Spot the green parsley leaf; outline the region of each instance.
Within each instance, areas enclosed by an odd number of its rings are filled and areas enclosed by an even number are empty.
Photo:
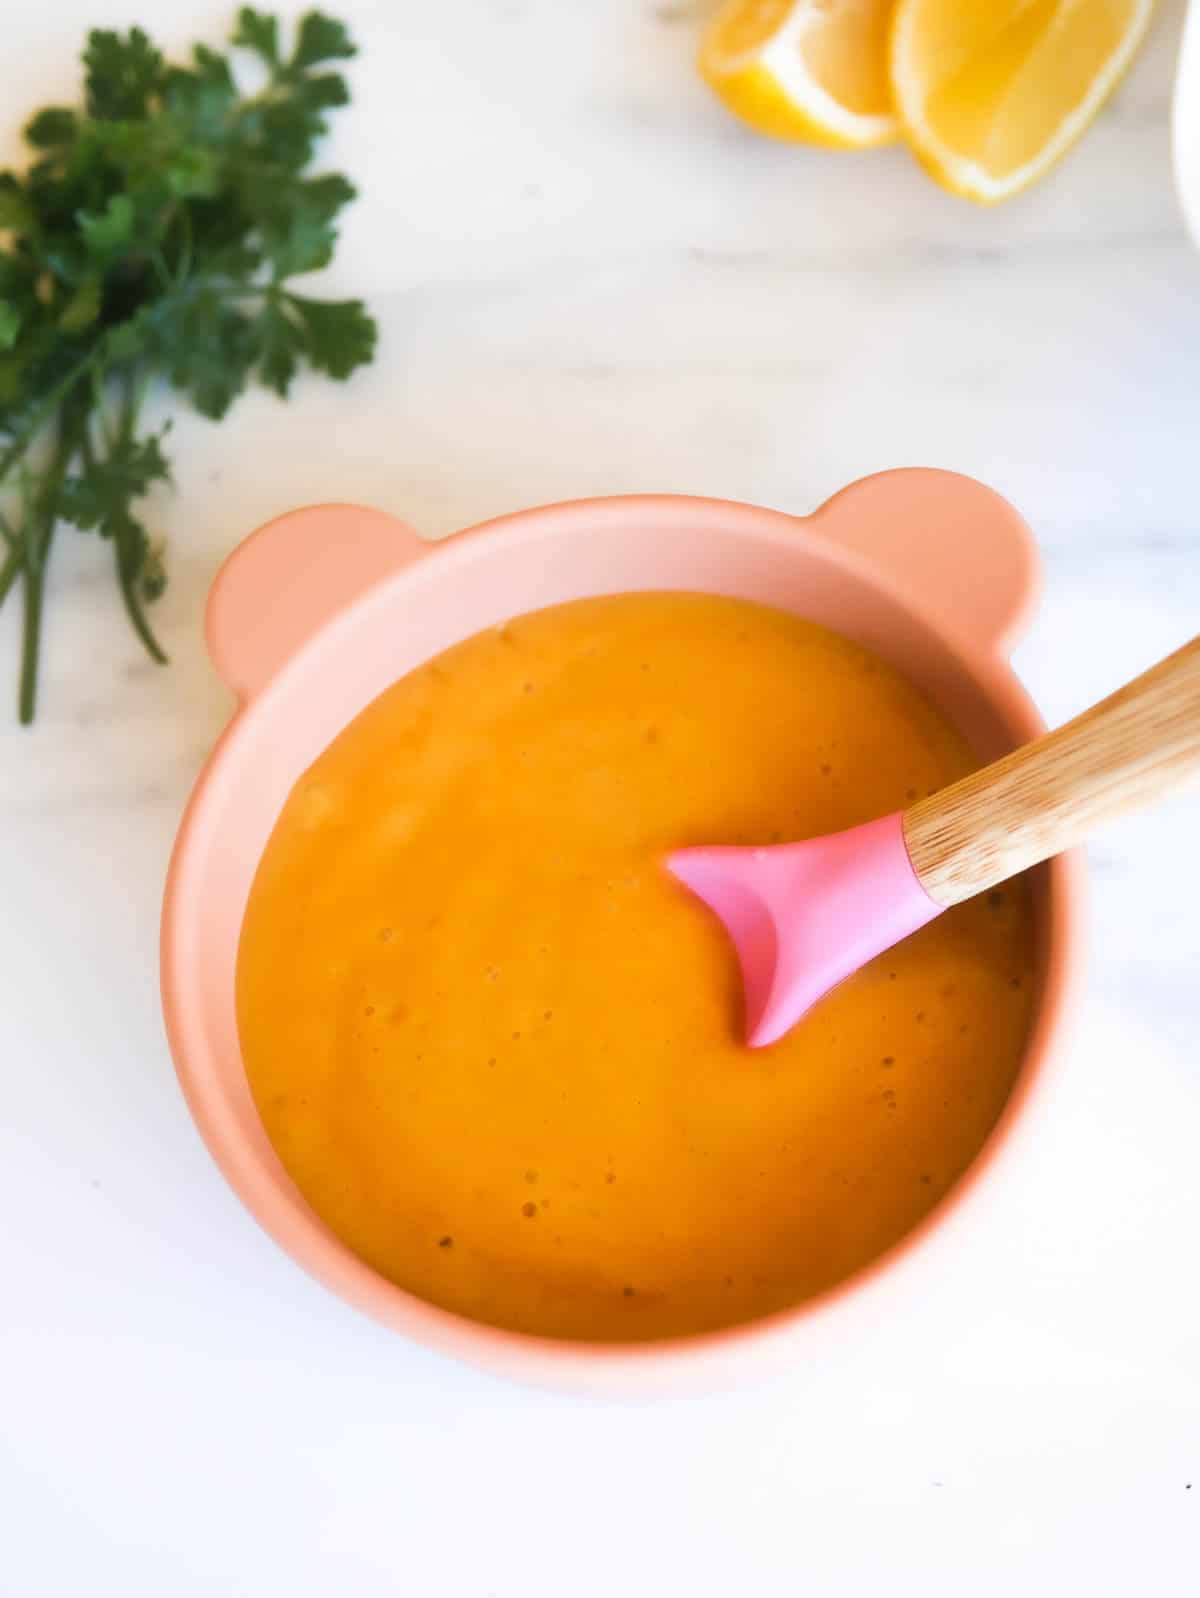
[[[313,300],[289,293],[287,297],[288,304],[297,315],[304,330],[304,350],[312,366],[336,379],[344,380],[359,366],[370,363],[373,358],[377,339],[377,326],[360,300],[333,302]]]
[[[78,213],[79,230],[88,255],[104,260],[114,258],[127,251],[132,241],[135,215],[133,200],[125,193],[111,196],[102,214],[94,215],[82,210]]]
[[[241,9],[238,15],[238,23],[232,38],[233,45],[247,48],[258,54],[268,66],[276,66],[279,60],[277,19],[273,16],[258,12],[247,6]]]
[[[159,435],[152,434],[143,439],[127,438],[118,441],[107,456],[90,464],[84,471],[64,479],[60,492],[60,516],[82,530],[97,530],[103,538],[119,536],[132,519],[129,505],[145,494],[152,484],[169,479],[170,469],[159,443]]]
[[[100,311],[102,284],[98,273],[86,277],[82,280],[60,315],[58,325],[64,333],[79,333],[94,322]]]
[[[10,173],[2,173],[0,177],[0,229],[22,232],[28,229],[35,223],[36,215],[18,180]]]
[[[27,125],[24,131],[25,140],[36,149],[49,149],[70,144],[76,137],[78,125],[75,113],[69,109],[49,107],[36,114]]]
[[[16,341],[20,329],[21,319],[19,314],[15,307],[7,301],[0,299],[0,350],[10,350]]]
[[[305,350],[305,336],[299,325],[289,316],[281,299],[276,296],[267,300],[255,324],[254,333],[260,380],[282,397],[286,397]]]
[[[163,59],[141,28],[134,27],[125,38],[111,30],[92,30],[83,57],[86,68],[86,109],[89,116],[99,119],[132,120],[146,117],[162,79]]]
[[[295,68],[304,68],[327,60],[350,58],[356,54],[356,49],[343,23],[313,10],[302,17],[291,64]]]

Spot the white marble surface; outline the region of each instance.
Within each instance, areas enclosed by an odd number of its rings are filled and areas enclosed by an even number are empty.
[[[171,538],[171,585],[157,618],[174,667],[151,668],[125,630],[101,549],[67,533],[55,559],[40,721],[31,734],[0,720],[0,1207],[0,1592],[17,1595],[420,1594],[421,1598],[675,1592],[838,1593],[1195,1592],[1200,1584],[1200,1291],[1194,1285],[1198,1204],[1200,949],[1194,795],[1111,830],[1093,850],[1095,945],[1086,1029],[1023,1178],[992,1201],[973,1269],[938,1285],[923,1313],[829,1368],[746,1394],[633,1409],[520,1393],[422,1354],[352,1316],[297,1273],[248,1222],[201,1150],[176,1089],[160,1029],[154,960],[161,879],[181,803],[229,708],[203,660],[199,617],[219,557],[269,514],[316,498],[372,500],[436,535],[508,508],[582,494],[662,488],[810,509],[850,477],[893,464],[945,464],[992,482],[1025,511],[1046,553],[1046,602],[1017,662],[1050,719],[1062,719],[1195,632],[1200,624],[1200,260],[1185,243],[1170,185],[1166,119],[1180,6],[1165,3],[1149,47],[1119,98],[1053,180],[1008,208],[983,214],[944,197],[897,151],[845,158],[755,143],[722,117],[691,74],[703,4],[666,0],[355,0],[356,100],[329,152],[362,182],[331,287],[365,294],[383,322],[380,364],[348,389],[305,383],[289,406],[251,397],[219,428],[180,415],[172,439],[178,487],[153,508]],[[145,19],[146,6],[85,0],[17,1],[5,15],[6,126],[62,90],[83,24]],[[157,32],[176,41],[220,35],[226,7],[160,3]],[[0,686],[11,687],[17,616],[0,613]]]

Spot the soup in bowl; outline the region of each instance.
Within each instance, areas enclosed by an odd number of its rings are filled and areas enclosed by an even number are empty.
[[[1068,859],[951,912],[847,981],[774,1047],[744,1048],[736,965],[719,925],[663,869],[668,849],[696,842],[767,843],[839,829],[907,804],[1039,730],[1002,652],[1030,598],[1031,545],[1015,513],[984,488],[948,474],[913,472],[868,479],[805,521],[740,506],[666,498],[590,502],[526,513],[428,550],[387,516],[340,506],[297,513],[269,526],[232,557],[213,591],[212,652],[245,702],[193,799],[172,867],[164,928],[164,989],[171,1040],[196,1118],[235,1187],[290,1252],[346,1296],[425,1341],[510,1370],[574,1381],[642,1376],[788,1344],[905,1257],[995,1156],[1058,1028],[1073,968],[1076,863]]]

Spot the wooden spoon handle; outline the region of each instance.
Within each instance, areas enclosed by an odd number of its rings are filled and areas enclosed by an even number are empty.
[[[1123,688],[1062,727],[912,806],[903,816],[904,835],[914,869],[929,896],[944,907],[962,901],[1078,843],[1101,823],[1147,804],[1200,771],[1200,638],[1195,639]]]

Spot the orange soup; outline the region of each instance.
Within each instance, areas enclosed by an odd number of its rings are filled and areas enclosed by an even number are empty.
[[[843,984],[771,1049],[744,1048],[737,964],[719,923],[665,872],[663,854],[680,844],[773,842],[841,829],[895,809],[963,774],[976,763],[964,739],[907,680],[862,648],[797,617],[740,601],[677,592],[583,600],[522,617],[469,639],[397,682],[356,718],[295,785],[268,843],[250,895],[239,951],[237,1009],[246,1070],[267,1133],[309,1205],[360,1257],[405,1289],[469,1317],[526,1332],[581,1339],[646,1339],[711,1330],[798,1303],[873,1259],[916,1223],[977,1154],[1011,1089],[1029,1026],[1033,983],[1032,910],[1023,884],[959,906]]]

